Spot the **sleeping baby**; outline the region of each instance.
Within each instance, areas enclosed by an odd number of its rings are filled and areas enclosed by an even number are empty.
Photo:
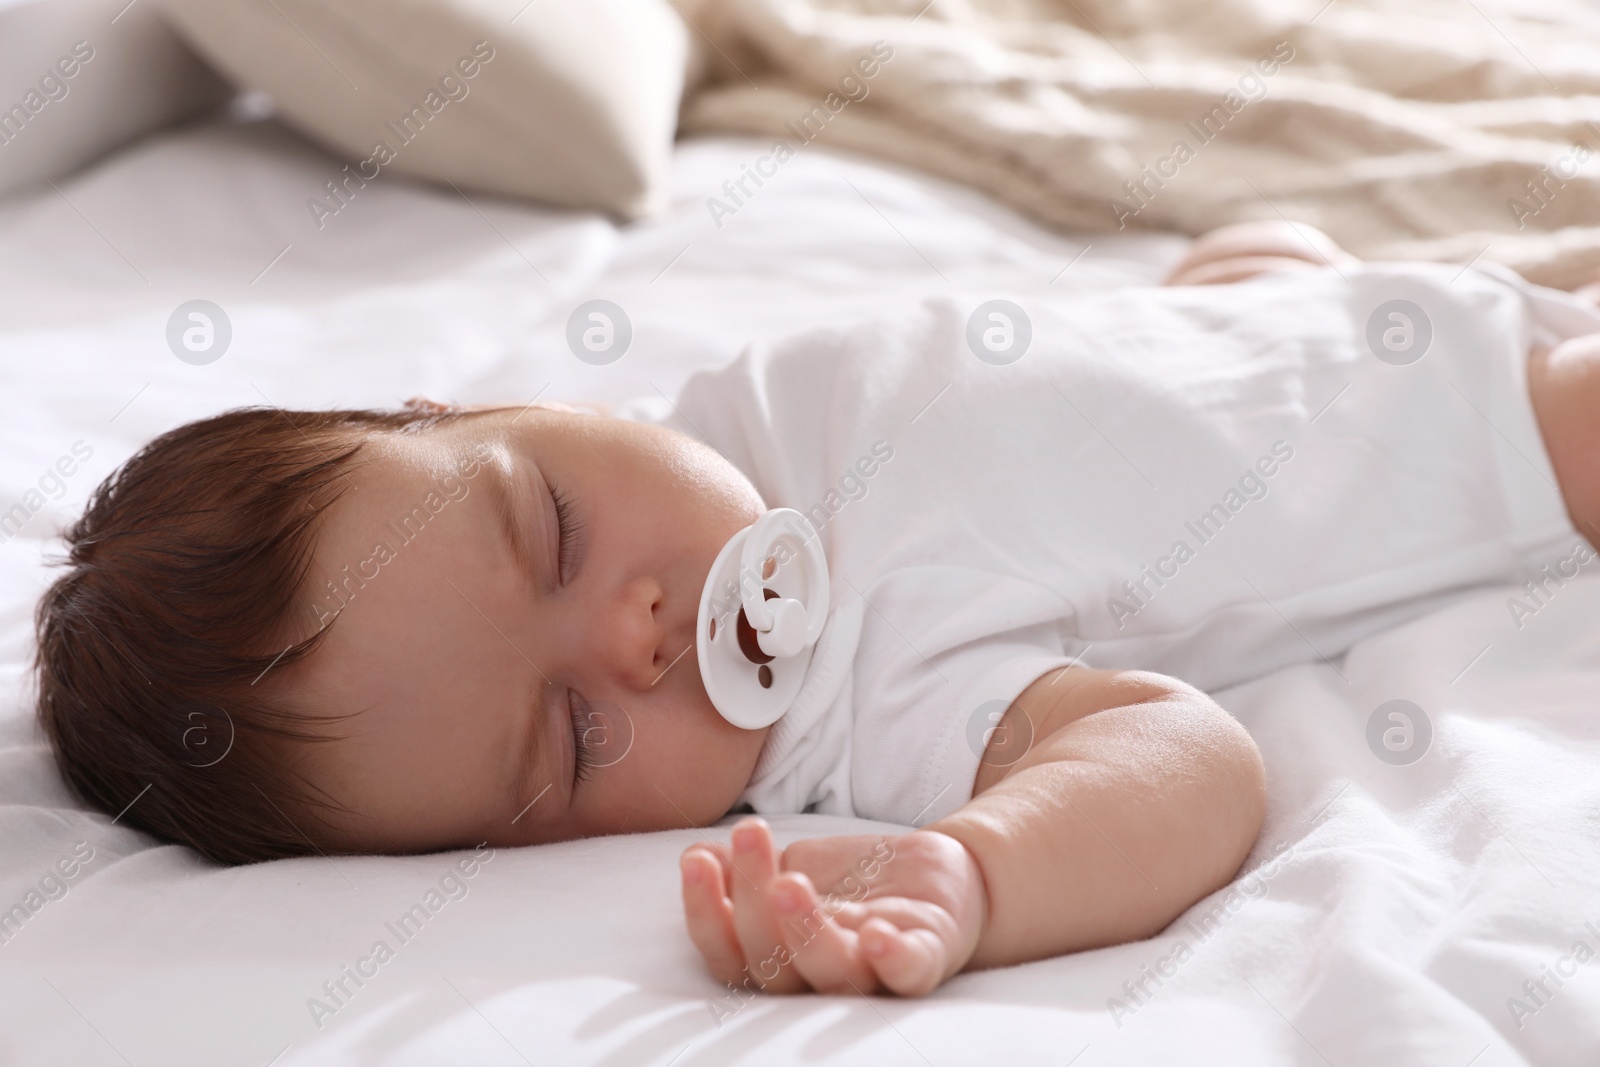
[[[1206,694],[1299,662],[1323,663],[1338,686],[1340,656],[1356,642],[1485,583],[1523,582],[1600,532],[1600,311],[1496,269],[1359,263],[1307,227],[1249,224],[1200,239],[1164,286],[1017,304],[942,299],[764,346],[692,379],[673,402],[638,400],[609,413],[554,404],[466,409],[418,400],[395,412],[239,410],[179,428],[150,443],[101,486],[68,534],[70,565],[38,608],[40,718],[65,778],[91,805],[229,864],[320,852],[412,852],[709,826],[740,811],[727,844],[705,834],[680,857],[689,934],[715,977],[746,990],[925,994],[956,973],[1148,937],[1236,875],[1264,817],[1264,767],[1249,734]],[[826,556],[829,608],[799,687],[775,722],[747,729],[714,706],[695,656],[699,600],[722,547],[772,508],[796,510]],[[907,827],[906,832],[812,838],[778,849],[762,814],[847,814]]]

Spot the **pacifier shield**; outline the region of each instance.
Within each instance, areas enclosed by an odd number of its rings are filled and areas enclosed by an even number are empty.
[[[736,533],[717,555],[702,593],[697,621],[696,645],[702,679],[712,703],[728,722],[745,729],[759,729],[776,721],[792,704],[805,679],[828,610],[828,579],[826,563],[818,538],[804,517],[793,509],[772,509],[750,526]],[[793,656],[773,655],[761,647],[763,634],[750,619],[751,610],[773,601],[783,601],[776,611],[757,612],[768,627],[768,647],[784,644],[771,636],[775,626],[781,628],[791,647],[800,633],[802,642]],[[798,627],[800,609],[804,615],[804,630]]]

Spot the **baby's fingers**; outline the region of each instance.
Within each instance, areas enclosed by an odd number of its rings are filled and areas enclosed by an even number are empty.
[[[685,851],[699,851],[704,853],[707,860],[716,865],[723,893],[732,896],[732,879],[734,875],[734,868],[729,850],[726,845],[713,841],[701,841],[693,844]]]
[[[733,924],[746,966],[767,993],[789,994],[805,991],[805,982],[790,964],[781,923],[772,898],[774,883],[778,876],[776,848],[767,824],[758,818],[749,817],[736,824],[732,832],[734,873],[731,880]]]
[[[691,939],[713,973],[721,982],[737,984],[743,982],[745,961],[735,927],[732,904],[725,891],[723,876],[718,858],[696,847],[684,852],[680,860],[686,922]]]
[[[858,934],[863,956],[884,986],[901,996],[922,996],[936,988],[945,975],[947,948],[932,931],[918,927],[900,929],[881,917],[873,917],[862,923]]]
[[[862,957],[857,934],[840,926],[822,905],[805,874],[791,872],[782,875],[773,889],[779,916],[783,923],[786,943],[795,969],[815,992],[827,994],[870,994],[876,991],[878,983],[871,968]]]

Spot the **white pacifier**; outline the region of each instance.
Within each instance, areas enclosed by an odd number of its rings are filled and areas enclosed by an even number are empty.
[[[701,677],[712,703],[728,722],[745,729],[759,729],[776,721],[789,709],[804,680],[829,611],[829,584],[826,560],[818,538],[800,512],[788,507],[768,510],[756,522],[735,534],[717,555],[700,598],[696,642]]]

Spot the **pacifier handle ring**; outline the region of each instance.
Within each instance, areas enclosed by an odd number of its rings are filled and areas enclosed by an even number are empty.
[[[767,510],[752,526],[742,549],[739,587],[745,616],[752,628],[759,632],[771,631],[776,621],[763,591],[762,565],[779,541],[786,539],[798,547],[805,564],[806,580],[806,597],[804,605],[807,617],[805,645],[810,647],[820,636],[829,610],[829,588],[826,564],[818,538],[799,511],[789,508]],[[799,538],[787,524],[797,520],[807,530],[807,536]],[[756,581],[748,587],[743,578],[747,574],[755,576]]]

